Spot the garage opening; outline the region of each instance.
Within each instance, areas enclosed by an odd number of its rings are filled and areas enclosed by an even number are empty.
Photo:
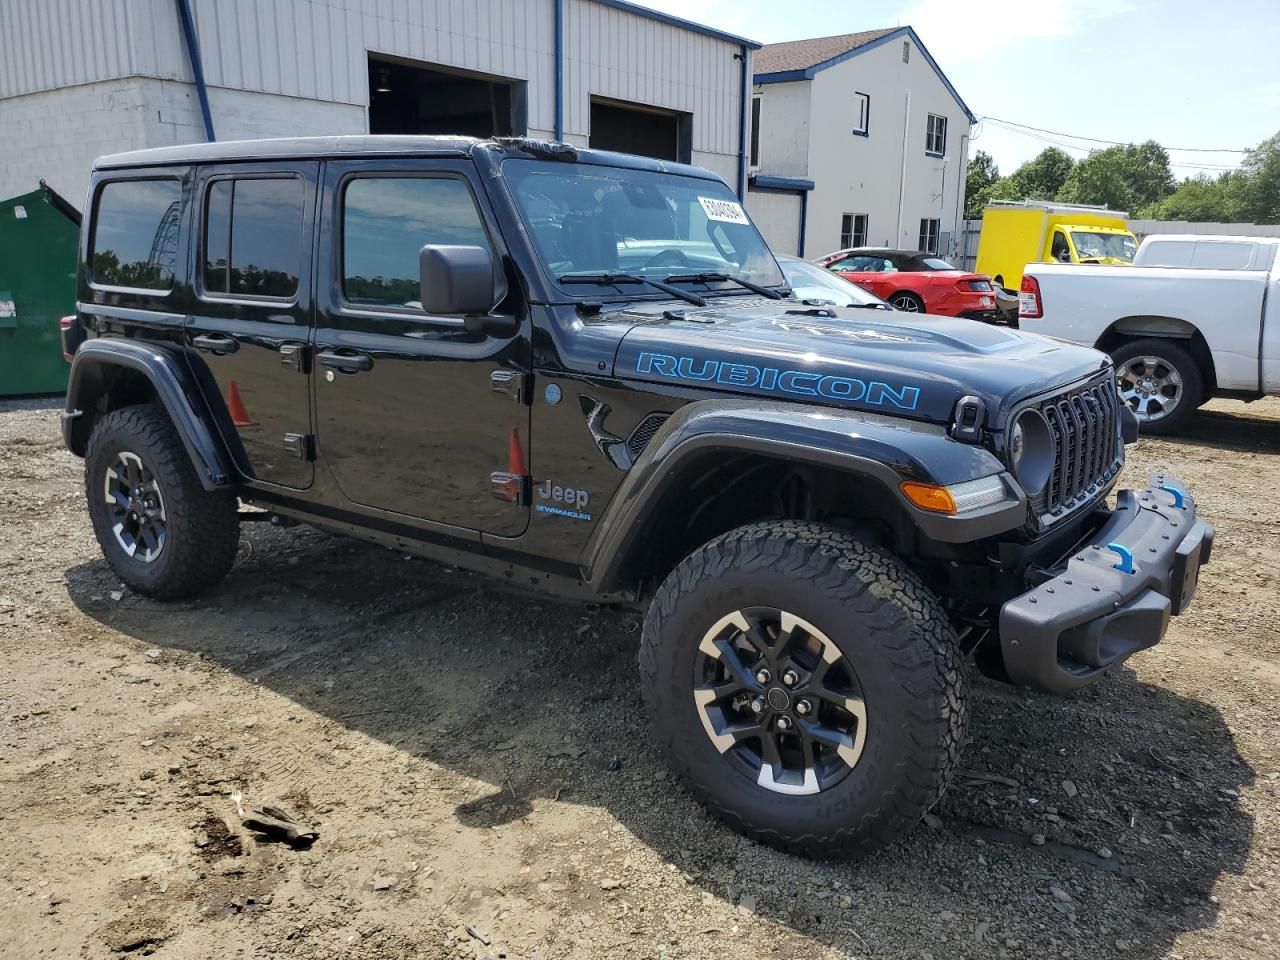
[[[368,60],[369,82],[369,130],[371,134],[460,135],[482,137],[523,135],[526,131],[525,85],[523,81],[466,72],[371,54]]]
[[[590,144],[592,148],[623,152],[665,160],[687,163],[691,161],[690,138],[692,118],[690,114],[664,110],[592,97],[590,119]]]

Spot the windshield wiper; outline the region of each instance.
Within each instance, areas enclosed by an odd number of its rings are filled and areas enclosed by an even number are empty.
[[[557,278],[560,284],[589,284],[619,286],[625,284],[646,284],[699,307],[707,307],[707,302],[704,298],[661,281],[646,277],[620,273],[601,273],[587,274],[565,274]]]
[[[682,275],[673,275],[665,278],[668,283],[684,282],[708,284],[712,282],[733,282],[758,294],[773,299],[783,299],[782,294],[770,288],[761,286],[739,277],[722,273],[712,272],[705,272],[696,274]]]

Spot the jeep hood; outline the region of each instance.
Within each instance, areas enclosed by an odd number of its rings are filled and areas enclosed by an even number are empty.
[[[666,304],[633,304],[608,316],[608,320],[633,322],[619,343],[614,374],[620,378],[870,411],[935,422],[950,422],[960,398],[973,395],[985,402],[991,425],[1001,425],[1010,407],[1027,398],[1079,380],[1104,368],[1110,362],[1097,350],[965,319],[854,308],[807,307],[796,301],[747,300],[720,299],[705,308],[675,308]]]

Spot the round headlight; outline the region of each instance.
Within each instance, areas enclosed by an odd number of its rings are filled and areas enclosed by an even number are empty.
[[[1010,430],[1009,449],[1009,464],[1012,471],[1026,492],[1031,495],[1039,494],[1045,487],[1053,470],[1053,440],[1049,426],[1038,410],[1028,409],[1019,414]]]

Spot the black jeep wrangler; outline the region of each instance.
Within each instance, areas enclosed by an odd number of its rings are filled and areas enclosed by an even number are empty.
[[[95,165],[83,238],[77,320],[65,334],[73,362],[64,425],[66,445],[84,459],[92,527],[113,570],[136,591],[158,598],[185,597],[222,579],[232,566],[244,517],[304,521],[568,596],[645,607],[639,678],[659,746],[691,791],[749,835],[805,854],[854,854],[901,834],[935,803],[954,772],[965,736],[967,654],[990,675],[1064,694],[1161,639],[1170,618],[1190,602],[1214,537],[1188,493],[1167,475],[1106,505],[1137,424],[1118,398],[1109,359],[1093,350],[964,320],[794,299],[773,256],[725,182],[707,170],[533,140],[370,136],[207,144],[108,156]]]

